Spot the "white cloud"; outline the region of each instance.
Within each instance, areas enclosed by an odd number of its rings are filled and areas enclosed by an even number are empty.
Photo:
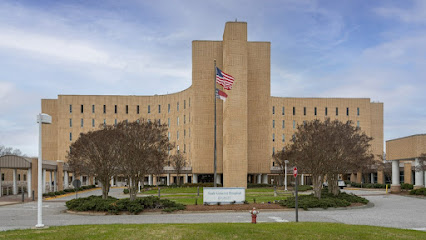
[[[375,8],[374,11],[379,15],[385,17],[392,18],[396,18],[401,21],[408,23],[426,23],[426,1],[422,0],[417,0],[412,2],[412,6],[406,7],[411,2],[407,1],[403,1],[404,8],[400,7],[387,7],[389,6]]]

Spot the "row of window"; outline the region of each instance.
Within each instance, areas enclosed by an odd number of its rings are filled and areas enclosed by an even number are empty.
[[[69,126],[72,127],[73,125],[73,120],[71,117],[69,120]],[[82,118],[80,122],[80,126],[83,127],[84,127],[84,119]],[[95,119],[92,119],[92,127],[95,127]],[[170,118],[168,118],[168,127],[170,127],[170,122],[171,124]],[[186,115],[184,115],[184,124],[186,124]],[[117,119],[114,120],[114,125],[117,125]],[[179,125],[179,117],[177,117],[177,125]],[[158,124],[161,124],[161,119],[158,119]],[[106,119],[104,119],[103,124],[106,125]],[[148,119],[148,122],[151,122],[151,119]],[[139,119],[135,120],[139,123]],[[189,119],[189,123],[190,121],[190,117],[189,117],[188,121]],[[125,121],[127,122],[128,120],[126,119]]]
[[[129,105],[125,105],[125,110],[126,114],[129,114]],[[118,112],[118,105],[114,105],[114,113],[117,114]],[[80,105],[80,112],[83,113],[84,113],[84,104]],[[139,114],[140,114],[140,107],[138,104],[136,107],[136,113]],[[72,113],[73,109],[73,107],[71,103],[69,106],[69,112]],[[151,113],[151,105],[148,105],[147,108],[147,112],[150,113]],[[103,105],[103,113],[106,114],[106,105]],[[169,114],[171,110],[171,106],[169,103],[168,105],[168,112]],[[92,105],[92,113],[95,113],[95,105]],[[158,105],[158,113],[161,113],[161,105]],[[184,109],[186,109],[186,100],[184,100]],[[177,111],[179,111],[179,102],[177,102]],[[190,98],[189,100],[189,108],[190,106]]]
[[[293,129],[296,129],[296,120],[293,120]],[[282,127],[284,130],[285,126],[285,120],[282,120]],[[275,120],[272,120],[272,128],[275,128]],[[357,127],[360,127],[360,121],[357,121]],[[306,121],[307,120],[303,121],[304,126],[306,123]]]
[[[4,181],[5,181],[5,175],[3,172],[1,175],[1,180]],[[27,175],[25,174],[23,174],[23,181],[27,181]],[[18,174],[17,177],[17,181],[21,181],[21,174]]]
[[[307,115],[307,108],[305,107],[303,107],[303,115]],[[336,106],[335,111],[336,116],[340,115],[339,114],[339,108],[337,107]],[[324,112],[326,117],[327,115],[328,117],[328,107],[325,107]],[[350,111],[348,106],[346,109],[346,115],[349,116]],[[296,115],[296,107],[293,107],[293,112],[292,110],[293,115]],[[317,107],[314,107],[314,114],[316,117],[317,113]],[[285,115],[285,107],[282,107],[282,115]],[[361,115],[360,114],[360,109],[358,106],[357,111],[357,116]],[[273,106],[272,109],[272,113],[275,114],[275,106]]]

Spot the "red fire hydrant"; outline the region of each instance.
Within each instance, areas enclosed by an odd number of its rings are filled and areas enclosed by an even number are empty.
[[[257,213],[258,214],[259,214],[259,210],[258,212],[254,206],[253,208],[250,212],[252,217],[252,223],[255,224],[256,224]]]

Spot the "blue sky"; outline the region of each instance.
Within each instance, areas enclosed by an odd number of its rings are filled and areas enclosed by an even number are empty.
[[[191,40],[222,40],[225,21],[248,21],[249,41],[271,41],[271,91],[273,96],[292,97],[367,97],[374,101],[384,102],[384,140],[426,132],[426,93],[426,1],[309,1],[299,0],[277,1],[54,1],[6,1],[0,1],[0,144],[20,149],[29,156],[37,155],[37,133],[36,116],[40,109],[40,98],[56,98],[58,94],[83,94],[96,95],[105,94],[142,95],[163,94],[183,90],[191,85]]]

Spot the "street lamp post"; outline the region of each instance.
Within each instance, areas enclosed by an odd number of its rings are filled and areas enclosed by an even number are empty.
[[[290,162],[287,160],[283,161],[285,162],[285,175],[284,173],[285,177],[284,175],[285,189],[283,190],[287,191],[287,164]]]
[[[38,210],[37,223],[36,228],[42,228],[45,226],[42,222],[42,187],[44,183],[42,181],[42,124],[51,124],[52,120],[51,116],[47,114],[40,113],[37,117],[37,122],[39,125],[39,146],[38,167]]]

